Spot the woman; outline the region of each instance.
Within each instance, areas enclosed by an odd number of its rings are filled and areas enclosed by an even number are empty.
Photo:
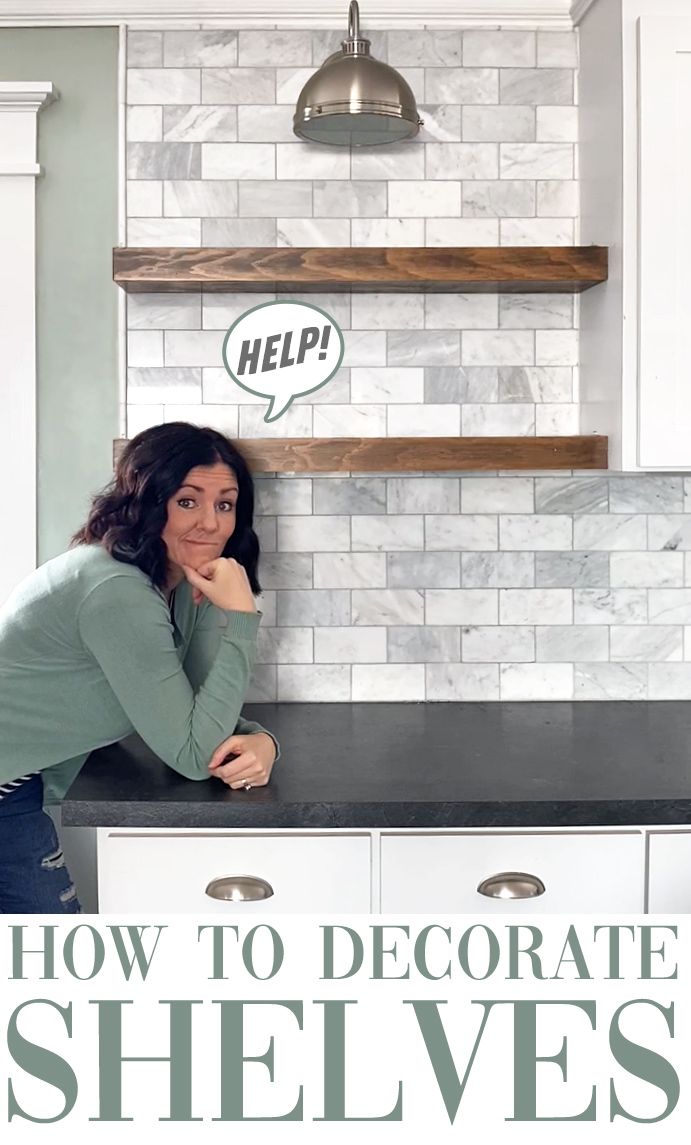
[[[235,790],[266,784],[280,749],[276,740],[257,723],[242,719],[240,713],[250,676],[260,618],[253,597],[261,591],[257,575],[259,543],[253,528],[254,491],[250,472],[239,450],[214,429],[177,422],[146,429],[129,442],[120,458],[113,483],[93,498],[87,522],[71,539],[71,549],[36,569],[14,590],[0,611],[0,913],[73,913],[81,910],[52,822],[42,803],[59,801],[91,751],[136,732],[168,766],[190,779],[218,778]]]

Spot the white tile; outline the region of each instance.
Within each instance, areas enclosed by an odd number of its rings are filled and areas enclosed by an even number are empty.
[[[484,219],[465,218],[461,219],[431,219],[426,222],[426,246],[491,246],[498,245],[498,221],[494,219]]]
[[[499,623],[504,624],[526,624],[535,625],[540,624],[569,625],[573,622],[573,591],[566,588],[537,588],[533,589],[501,588],[499,592]]]
[[[351,219],[277,218],[277,228],[276,245],[282,247],[350,246],[351,236]]]
[[[239,418],[240,436],[256,438],[306,437],[319,436],[313,429],[312,420],[312,407],[292,404],[276,421],[266,422],[264,416],[268,406],[240,405],[239,410]]]
[[[238,61],[241,66],[267,65],[272,66],[304,65],[312,62],[312,36],[310,30],[241,30],[238,35]]]
[[[684,659],[682,634],[685,630],[681,625],[631,625],[625,626],[613,625],[610,630],[611,654],[612,661],[675,661]]]
[[[210,426],[235,439],[238,435],[238,406],[198,405],[170,405],[166,404],[164,408],[164,419],[166,423],[177,421],[186,421],[199,426]]]
[[[380,403],[392,402],[397,403],[424,402],[424,370],[420,367],[362,367],[351,370],[351,401],[356,404],[371,402]]]
[[[445,513],[443,514],[428,514],[425,518],[425,549],[430,550],[448,551],[458,549],[462,551],[490,551],[498,548],[497,517],[491,513],[465,514]]]
[[[127,407],[127,427],[126,432],[127,436],[130,440],[139,433],[153,426],[163,424],[164,420],[162,404],[141,406],[131,405]]]
[[[647,594],[645,589],[621,589],[611,590],[607,588],[574,588],[574,622],[578,624],[592,623],[597,624],[608,623],[622,625],[635,625],[646,624],[648,617]]]
[[[350,518],[352,534],[352,551],[422,550],[424,546],[423,519],[422,515],[402,514],[379,514],[354,515]]]
[[[314,553],[314,588],[386,588],[386,553]]]
[[[499,72],[497,67],[476,68],[432,67],[425,68],[425,99],[434,103],[444,103],[465,105],[482,104],[497,104],[499,97]]]
[[[574,548],[578,550],[598,550],[623,551],[641,550],[645,548],[646,522],[644,515],[627,516],[623,515],[589,513],[591,514],[575,514],[574,519]]]
[[[350,675],[351,669],[349,665],[305,665],[279,664],[277,670],[277,702],[346,702],[351,700]]]
[[[569,217],[576,218],[579,212],[578,191],[579,186],[577,180],[561,179],[550,179],[543,181],[538,179],[537,186],[537,215],[543,217]]]
[[[160,367],[164,366],[163,353],[163,335],[161,331],[130,331],[127,337],[127,362],[129,367]]]
[[[200,99],[200,68],[155,68],[129,68],[127,74],[127,101],[128,105],[143,104],[189,104],[198,103]]]
[[[426,179],[431,180],[451,179],[458,180],[470,180],[474,179],[487,180],[497,179],[499,172],[499,144],[492,142],[430,143],[424,145],[426,154]]]
[[[686,700],[691,698],[691,664],[651,663],[648,667],[648,679],[649,683],[648,698],[652,700]]]
[[[610,583],[612,587],[653,587],[671,588],[684,586],[684,554],[680,552],[612,552],[610,559]]]
[[[569,67],[576,68],[578,64],[577,53],[577,31],[552,31],[538,30],[537,37],[537,61],[538,67]]]
[[[431,293],[424,297],[424,324],[426,329],[485,329],[496,330],[499,323],[498,316],[498,295],[479,293],[466,294],[452,293]]]
[[[415,589],[362,589],[354,588],[351,593],[352,603],[352,623],[355,625],[424,624],[424,597],[422,591]]]
[[[462,657],[464,661],[487,662],[530,662],[535,660],[535,641],[533,629],[528,626],[474,626],[464,627],[462,631]]]
[[[164,110],[163,137],[164,141],[207,142],[213,141],[228,142],[237,141],[237,114],[236,107],[207,105],[175,106],[167,105]]]
[[[458,436],[460,432],[460,407],[451,405],[390,405],[386,407],[387,427],[387,436]]]
[[[574,695],[577,700],[644,700],[648,698],[648,665],[631,663],[627,664],[579,663],[574,666]]]
[[[578,365],[578,331],[558,330],[535,330],[535,364],[545,366]]]
[[[232,216],[237,214],[238,195],[236,182],[232,180],[166,180],[163,186],[164,214],[169,217],[199,217]]]
[[[535,405],[536,418],[535,431],[538,436],[551,436],[578,435],[580,426],[580,407],[577,403],[553,404]]]
[[[310,516],[279,516],[277,523],[277,550],[294,552],[335,551],[348,551],[350,547],[350,518],[344,515],[326,515]]]
[[[686,588],[682,589],[652,588],[648,593],[648,601],[649,619],[651,623],[666,624],[691,624],[691,589]]]
[[[508,513],[529,514],[534,512],[534,479],[529,477],[502,478],[494,477],[465,477],[461,477],[461,504],[463,513]]]
[[[536,644],[536,660],[542,662],[592,662],[609,660],[609,630],[607,626],[586,625],[580,626],[571,624],[566,626],[552,625],[538,625],[535,632]]]
[[[464,403],[461,408],[462,436],[529,436],[535,433],[535,407],[533,403],[525,404],[513,403],[509,404],[487,403],[482,404]]]
[[[351,179],[356,180],[420,179],[424,178],[425,145],[415,142],[406,144],[389,144],[382,150],[366,148],[354,149],[352,157]]]
[[[435,664],[426,664],[426,697],[428,701],[498,701],[499,695],[498,664]]]
[[[199,247],[201,243],[201,222],[199,218],[162,219],[144,218],[129,218],[127,222],[127,241],[129,246],[180,246]]]
[[[409,30],[393,31],[388,32],[388,63],[395,67],[417,65],[439,65],[460,66],[462,33],[457,29],[448,30],[427,29],[418,31],[412,36]]]
[[[498,624],[498,593],[496,589],[486,588],[476,589],[425,589],[425,624]]]
[[[389,218],[385,219],[365,218],[358,219],[354,218],[352,222],[352,240],[353,246],[424,246],[425,223],[423,219],[411,218]]]
[[[162,106],[131,106],[126,109],[126,134],[128,142],[162,142]]]
[[[276,87],[275,70],[269,67],[245,67],[229,68],[205,68],[202,73],[201,101],[206,104],[225,104],[229,105],[252,104],[274,104]],[[184,102],[199,102],[199,99]]]
[[[359,665],[354,664],[352,668],[352,697],[354,702],[366,702],[389,701],[394,696],[398,702],[422,701],[425,697],[425,664],[380,664],[375,666]]]
[[[460,181],[412,181],[389,181],[389,196],[388,213],[394,217],[441,217],[459,214],[461,208]]]
[[[263,618],[258,633],[255,663],[311,663],[313,659],[313,629],[309,627],[264,627]]]
[[[202,179],[261,179],[274,180],[276,176],[275,161],[275,148],[273,144],[255,143],[212,143],[202,143]]]
[[[165,67],[212,67],[235,66],[237,62],[237,33],[231,29],[191,30],[166,30],[163,35],[163,62]]]
[[[500,219],[500,244],[508,246],[538,246],[542,245],[549,246],[572,245],[574,237],[574,221],[569,218],[559,218],[553,219],[542,218],[538,219]]]
[[[501,178],[516,179],[573,179],[573,145],[566,143],[504,143],[499,145],[500,154],[499,161]]]
[[[478,332],[470,330],[463,333],[462,340],[462,361],[464,365],[531,365],[535,363],[535,337],[532,331],[506,331]]]
[[[535,107],[513,107],[500,105],[495,107],[489,106],[464,107],[462,119],[463,141],[529,142],[536,141],[536,122]]]
[[[352,301],[351,322],[353,330],[382,329],[407,329],[423,327],[424,322],[424,312],[425,296],[421,293],[412,293],[398,294],[374,292],[368,292],[363,294],[353,292]]]
[[[262,515],[312,515],[312,479],[294,477],[287,481],[271,478],[255,478],[255,504],[256,512]],[[279,549],[286,547],[279,544]]]
[[[220,366],[222,362],[223,333],[219,331],[177,330],[165,331],[165,366]]]
[[[537,108],[536,133],[537,142],[578,142],[578,111],[577,107],[563,106],[550,107],[545,106]]]
[[[276,76],[276,104],[281,105],[290,105],[294,106],[305,84],[317,69],[313,67],[290,68],[286,67],[277,67],[275,72]]]
[[[419,478],[406,476],[399,478],[390,478],[386,480],[387,513],[458,513],[460,501],[458,479],[454,477],[433,477],[427,476]]]
[[[535,32],[527,30],[473,30],[464,30],[463,37],[463,63],[466,67],[477,66],[510,67],[534,67],[536,60],[536,47]]]
[[[381,404],[345,405],[314,405],[314,436],[319,437],[379,437],[386,435],[386,406]]]
[[[569,700],[573,698],[574,690],[574,670],[572,664],[504,664],[500,666],[500,685],[502,701],[559,700]]]
[[[276,144],[276,173],[278,179],[292,179],[349,180],[351,171],[350,151],[345,148],[298,142],[294,144],[280,143]]]
[[[333,626],[321,628],[317,626],[314,630],[314,663],[371,663],[384,664],[386,660],[386,627],[370,627],[352,626],[344,627]]]
[[[128,29],[126,44],[127,52],[127,67],[160,67],[163,62],[163,39],[161,31],[143,31]]]
[[[345,333],[345,351],[342,365],[346,367],[369,366],[386,366],[386,334],[381,331],[371,332],[367,331],[351,330]]]
[[[163,203],[162,182],[158,180],[127,180],[126,190],[127,213],[132,216],[143,217],[161,217],[163,213]]]

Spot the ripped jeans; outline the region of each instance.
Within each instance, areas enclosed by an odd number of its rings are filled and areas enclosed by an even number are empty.
[[[43,783],[41,775],[36,775],[23,783],[0,801],[0,914],[34,914],[81,913],[81,907],[65,862],[53,821],[43,809]]]

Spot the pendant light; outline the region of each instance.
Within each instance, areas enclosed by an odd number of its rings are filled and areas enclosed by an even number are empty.
[[[358,3],[351,0],[348,18],[348,36],[342,43],[341,50],[329,56],[304,86],[299,96],[293,122],[294,133],[304,139],[318,143],[357,147],[395,143],[416,135],[422,122],[418,115],[414,95],[409,85],[396,70],[370,55],[370,41],[360,35]]]

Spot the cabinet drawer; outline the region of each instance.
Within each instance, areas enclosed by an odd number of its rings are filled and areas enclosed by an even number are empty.
[[[638,912],[643,910],[644,870],[644,842],[641,833],[551,833],[517,834],[499,832],[473,835],[385,835],[382,839],[381,868],[382,912],[510,913],[523,910],[528,914],[610,910]],[[480,882],[495,874],[514,871],[539,877],[545,887],[545,893],[525,899],[490,898],[476,890]]]
[[[691,913],[691,832],[652,832],[649,837],[649,878],[648,911],[653,913],[658,912]]]
[[[99,833],[99,911],[141,911],[205,913],[221,912],[245,915],[254,913],[369,912],[371,908],[370,883],[370,839],[367,835],[329,836],[265,836],[224,833],[151,833],[113,832],[104,828]],[[274,892],[270,897],[256,901],[229,901],[211,897],[205,890],[212,880],[246,875],[267,882]]]

